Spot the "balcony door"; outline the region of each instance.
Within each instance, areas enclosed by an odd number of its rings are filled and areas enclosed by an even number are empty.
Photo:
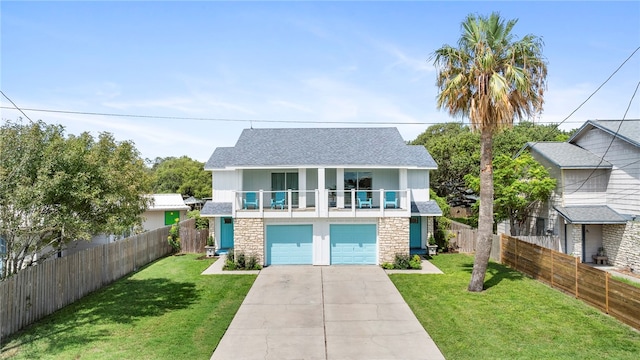
[[[372,172],[368,171],[360,171],[356,172],[346,171],[344,173],[345,207],[351,207],[351,190],[354,189],[357,191],[366,191],[368,199],[372,197]]]
[[[299,190],[298,173],[271,173],[271,185],[272,191],[286,191],[290,189],[293,190],[292,197],[292,206],[297,207],[298,205],[299,193],[296,191]],[[271,199],[275,198],[275,193],[272,193]],[[288,196],[287,198],[287,205],[288,203]]]

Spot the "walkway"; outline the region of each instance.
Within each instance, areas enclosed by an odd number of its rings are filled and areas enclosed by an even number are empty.
[[[262,270],[211,358],[213,360],[244,359],[302,359],[317,360],[352,359],[390,359],[445,359],[440,351],[416,318],[384,271],[379,266],[271,266]]]

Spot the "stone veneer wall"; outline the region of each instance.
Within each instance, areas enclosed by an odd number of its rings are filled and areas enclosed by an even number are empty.
[[[629,267],[633,272],[640,273],[640,222],[630,221],[623,225],[603,225],[603,246],[609,262],[612,266]]]
[[[258,263],[264,265],[264,224],[263,219],[257,218],[236,218],[234,224],[234,254],[243,253],[246,255],[255,255],[258,259]]]
[[[396,253],[409,255],[409,218],[392,217],[394,218],[379,218],[378,223],[379,255],[379,263],[381,264],[385,262],[393,263]]]
[[[580,224],[573,224],[571,225],[572,229],[572,236],[571,238],[573,246],[572,252],[570,254],[580,259],[582,259],[582,225]]]
[[[209,236],[213,237],[215,240],[215,218],[209,218]],[[219,244],[215,244],[216,246],[216,252],[219,248]]]

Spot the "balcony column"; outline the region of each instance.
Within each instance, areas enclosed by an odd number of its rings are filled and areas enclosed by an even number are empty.
[[[336,171],[336,190],[337,200],[336,207],[339,208],[343,208],[345,207],[345,203],[344,199],[345,195],[344,190],[344,168],[337,168]]]
[[[325,174],[325,168],[318,168],[318,182],[317,180],[318,188],[318,197],[316,200],[316,207],[318,208],[318,212],[320,217],[328,217],[328,193],[326,189]]]
[[[399,190],[408,190],[408,173],[406,168],[399,168]],[[401,191],[404,195],[400,194],[400,208],[407,209],[405,208],[410,208],[411,201],[409,191]]]
[[[299,209],[305,209],[307,204],[306,198],[307,196],[306,189],[307,191],[306,184],[307,186],[306,175],[306,168],[299,168],[298,171],[299,202]]]

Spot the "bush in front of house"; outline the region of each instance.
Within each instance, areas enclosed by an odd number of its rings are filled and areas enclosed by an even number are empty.
[[[226,261],[223,267],[223,270],[261,270],[263,265],[259,264],[257,256],[253,255],[245,255],[242,251],[235,255],[233,249],[230,249],[227,255]]]
[[[407,254],[396,254],[394,259],[394,263],[390,263],[386,262],[381,264],[382,268],[392,270],[390,269],[402,270],[413,269],[418,270],[422,268],[421,263],[421,259],[419,255],[415,255],[412,257]]]

